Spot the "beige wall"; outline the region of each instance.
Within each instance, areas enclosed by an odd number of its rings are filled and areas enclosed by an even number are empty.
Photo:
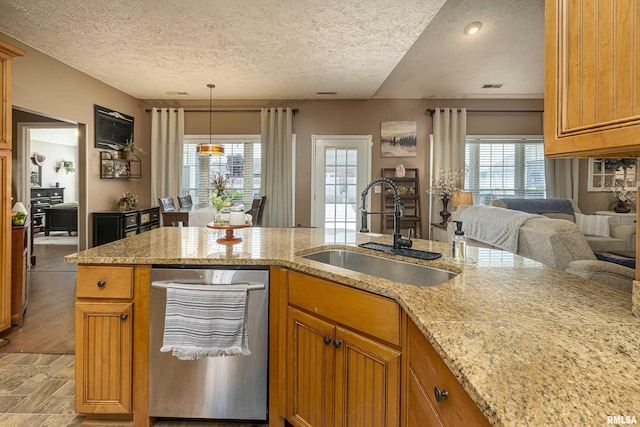
[[[134,139],[144,147],[146,152],[150,152],[149,133],[149,117],[139,105],[139,100],[109,86],[7,36],[0,33],[0,38],[25,50],[27,55],[13,60],[13,106],[26,111],[34,112],[49,118],[57,119],[79,124],[81,135],[86,135],[86,141],[82,141],[78,148],[79,159],[77,171],[79,180],[80,224],[81,248],[87,240],[90,244],[90,224],[86,225],[89,212],[113,209],[121,193],[128,190],[140,195],[142,204],[149,205],[149,154],[142,155],[143,178],[134,180],[100,180],[99,150],[94,147],[94,103],[134,116],[135,122],[135,132]]]

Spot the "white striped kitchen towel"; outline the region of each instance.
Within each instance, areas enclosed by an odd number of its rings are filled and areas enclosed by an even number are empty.
[[[176,283],[169,283],[167,289],[165,322],[163,343],[160,352],[172,352],[172,355],[182,360],[194,360],[206,357],[236,355],[250,356],[247,325],[247,310],[248,284],[228,285],[192,285]]]

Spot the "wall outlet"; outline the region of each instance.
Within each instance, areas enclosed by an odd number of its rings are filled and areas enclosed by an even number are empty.
[[[374,188],[374,193],[379,194],[381,193],[381,186],[379,185],[375,185]]]

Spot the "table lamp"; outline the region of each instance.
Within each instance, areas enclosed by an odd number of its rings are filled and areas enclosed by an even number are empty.
[[[473,196],[472,192],[470,192],[460,191],[453,194],[453,198],[452,203],[453,207],[456,208],[461,205],[472,205],[473,203]]]

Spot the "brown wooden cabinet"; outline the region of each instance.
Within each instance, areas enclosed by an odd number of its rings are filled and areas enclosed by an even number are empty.
[[[0,332],[11,327],[11,219],[10,214],[12,205],[11,198],[12,184],[11,180],[12,144],[11,139],[12,133],[11,118],[12,100],[11,96],[12,84],[12,57],[23,56],[25,52],[20,49],[0,40]]]
[[[81,265],[77,267],[76,284],[76,306],[75,310],[76,348],[75,410],[86,415],[87,421],[95,420],[96,424],[119,421],[128,425],[132,422],[135,427],[148,427],[154,423],[148,416],[148,401],[149,309],[150,265],[133,266],[113,265]]]
[[[358,426],[362,425],[395,426],[400,425],[400,309],[394,301],[328,281],[290,271],[288,285],[287,371],[287,419],[295,426]]]
[[[640,67],[637,51],[640,38],[640,0],[631,0],[615,2],[599,2],[595,0],[546,0],[545,7],[546,20],[545,79],[545,155],[553,157],[600,156],[612,157],[629,156],[640,157],[640,86],[638,82]]]
[[[29,223],[28,221],[22,226],[12,226],[12,239],[11,274],[12,278],[11,297],[11,324],[17,326],[22,326],[23,322],[23,317],[28,301],[27,276],[28,252],[29,245],[28,236]]]
[[[407,418],[409,426],[419,425],[459,427],[473,426],[478,427],[491,425],[486,419],[455,377],[447,367],[422,333],[413,322],[408,321],[407,368]]]
[[[76,288],[76,313],[75,317],[76,333],[76,411],[82,413],[97,413],[101,414],[128,413],[132,412],[132,359],[133,337],[133,307],[134,271],[133,267],[79,266],[77,271]]]
[[[132,397],[132,372],[131,367],[132,351],[132,303],[76,303],[76,370],[76,403],[75,408],[78,413],[130,413],[132,409],[131,403]]]

